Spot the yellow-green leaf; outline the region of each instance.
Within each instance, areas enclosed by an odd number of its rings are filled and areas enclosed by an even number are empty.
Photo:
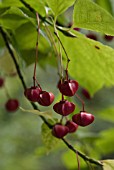
[[[114,160],[102,160],[103,166],[103,170],[114,170]]]
[[[35,110],[29,110],[23,109],[21,106],[20,108],[23,112],[27,112],[32,113],[36,115],[45,117],[49,119],[52,119],[52,111],[47,111],[41,112],[37,110],[33,109]]]
[[[46,148],[47,153],[48,153],[52,150],[55,149],[55,148],[60,140],[53,136],[52,133],[52,129],[49,129],[46,124],[43,123],[42,126],[42,140]]]
[[[75,33],[77,37],[78,38],[73,38],[67,37],[62,34],[60,34],[60,37],[68,55],[71,61],[70,60],[69,67],[69,72],[72,77],[78,81],[81,86],[88,90],[91,95],[92,95],[103,87],[103,86],[110,87],[114,85],[114,49],[113,49],[110,47],[104,45],[97,41],[94,41],[75,31],[72,32]]]
[[[93,0],[77,0],[75,4],[73,17],[74,21],[74,26],[84,28],[91,30],[93,30],[107,34],[114,35],[114,18],[105,10],[98,5],[93,2],[91,1]]]
[[[46,1],[51,9],[52,9],[53,15],[54,13],[55,18],[66,10],[66,9],[74,4],[75,0],[46,0]]]

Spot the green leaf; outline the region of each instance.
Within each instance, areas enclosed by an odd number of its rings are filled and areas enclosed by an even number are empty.
[[[114,107],[109,107],[111,108],[108,108],[104,110],[99,112],[98,115],[99,117],[107,121],[109,121],[113,123],[114,121]],[[110,115],[110,116],[109,117],[109,115]]]
[[[21,0],[3,0],[0,2],[0,6],[7,7],[15,6],[16,7],[22,7],[24,5],[19,1]]]
[[[45,8],[43,1],[41,0],[34,0],[36,1],[30,0],[25,0],[26,3],[30,5],[34,10],[35,8],[35,12],[36,11],[43,16],[45,16],[46,12],[45,14],[45,10],[44,6]]]
[[[101,42],[94,41],[75,31],[72,32],[76,34],[77,38],[73,38],[67,37],[62,34],[60,34],[60,37],[68,55],[71,61],[70,60],[69,67],[69,73],[72,77],[78,81],[81,86],[88,90],[88,92],[92,95],[103,87],[103,86],[110,87],[114,85],[114,60],[114,50],[111,48],[100,43]]]
[[[49,119],[53,119],[52,116],[52,111],[49,110],[49,111],[40,112],[40,111],[33,109],[35,110],[28,110],[24,109],[21,107],[20,106],[21,111],[26,112],[32,113],[39,116],[42,116]]]
[[[5,28],[13,30],[17,29],[18,27],[25,23],[30,21],[31,22],[34,24],[34,20],[26,15],[22,10],[16,7],[12,7],[8,9],[1,15],[0,20],[0,24]]]
[[[42,140],[46,148],[47,152],[48,153],[54,149],[55,149],[60,140],[56,138],[52,135],[52,129],[49,129],[46,124],[43,123],[42,126]]]
[[[84,28],[91,30],[97,31],[100,32],[111,35],[114,35],[114,18],[105,10],[90,0],[77,0],[75,4],[73,16],[74,24],[75,27]]]
[[[71,6],[74,4],[75,0],[46,0],[47,3],[52,10],[53,14],[54,14],[55,18],[66,10]]]
[[[70,151],[65,152],[62,156],[62,160],[63,164],[67,167],[68,170],[73,169],[77,169],[77,164],[78,166],[76,154],[69,150]],[[81,160],[79,156],[78,155],[79,159],[80,165],[82,169],[85,168],[86,168],[86,164],[82,158]]]
[[[114,160],[112,159],[113,160],[108,159],[110,160],[104,160],[100,161],[103,163],[103,170],[114,170]]]
[[[95,2],[100,6],[105,9],[112,14],[113,14],[112,7],[110,0],[96,0]]]

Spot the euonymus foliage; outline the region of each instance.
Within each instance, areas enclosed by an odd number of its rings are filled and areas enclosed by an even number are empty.
[[[38,64],[40,75],[44,75],[46,79],[41,81],[48,87],[48,68],[52,69],[52,72],[57,74],[50,79],[51,81],[50,85],[53,86],[53,80],[59,78],[57,68],[57,55],[53,48],[53,40],[59,53],[61,51],[63,58],[63,66],[65,70],[67,60],[64,51],[60,49],[57,39],[54,33],[57,30],[60,40],[61,40],[70,60],[69,67],[69,75],[71,77],[79,82],[80,87],[87,89],[91,96],[94,96],[98,91],[104,87],[113,88],[114,84],[114,53],[113,44],[104,44],[104,43],[101,37],[106,34],[114,36],[114,23],[113,10],[111,4],[108,0],[96,0],[96,4],[93,0],[35,0],[0,0],[0,26],[5,32],[8,38],[11,47],[19,64],[21,71],[25,70],[34,63],[37,37],[37,29],[36,12],[38,12],[40,20],[40,33],[38,49]],[[113,129],[109,130],[103,128],[100,134],[101,138],[93,133],[86,136],[82,129],[72,138],[77,142],[77,147],[84,152],[88,152],[83,146],[81,140],[88,143],[85,147],[90,151],[89,156],[93,156],[97,159],[101,159],[100,155],[111,154],[113,143]],[[4,75],[9,75],[16,72],[14,63],[12,62],[1,35],[0,36],[0,72]],[[42,126],[42,140],[47,148],[48,153],[58,141],[52,135],[50,131],[44,123]],[[99,118],[109,122],[114,122],[114,107],[110,107],[106,110],[99,112]],[[65,166],[69,168],[73,168],[77,165],[68,162],[72,155],[69,151],[62,155],[63,163],[67,162]],[[30,109],[26,109],[24,107],[23,111],[31,112],[51,119],[50,111],[37,112]],[[99,38],[98,41],[92,40],[86,37],[83,33],[89,32],[90,31],[94,31]],[[109,160],[103,162],[104,170],[113,170],[113,161]],[[72,22],[72,27],[68,29],[69,19],[67,19],[69,11],[73,11],[70,17],[70,25]],[[80,32],[73,30],[74,27],[78,27],[82,30]],[[82,160],[82,167],[85,167],[85,164]],[[96,152],[91,149],[94,145]],[[97,148],[102,147],[101,151]],[[92,140],[92,146],[89,146]],[[54,81],[55,85],[58,83]],[[111,117],[108,116],[110,112]],[[75,161],[75,156],[73,158]],[[56,27],[56,30],[53,28]]]

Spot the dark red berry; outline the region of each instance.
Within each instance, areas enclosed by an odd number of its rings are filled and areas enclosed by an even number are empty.
[[[76,27],[72,29],[75,29],[73,30],[80,31],[80,28]]]
[[[70,102],[66,100],[63,100],[57,103],[53,106],[54,111],[58,113],[59,114],[64,115],[62,116],[66,116],[73,112],[75,109],[75,104]]]
[[[114,37],[114,36],[106,35],[104,35],[104,39],[107,41],[112,41]]]
[[[75,95],[75,94],[78,89],[78,82],[74,80],[67,80],[69,81],[66,80],[61,83],[61,81],[59,82],[58,87],[61,93],[66,96],[71,96]]]
[[[42,91],[40,94],[38,101],[39,104],[43,106],[47,106],[51,105],[54,100],[54,94],[50,92]]]
[[[0,78],[0,87],[3,87],[4,83],[4,80],[1,76]]]
[[[37,102],[40,94],[42,90],[40,89],[42,88],[36,87],[30,87],[32,88],[27,88],[24,92],[24,94],[28,100],[30,100],[32,102]]]
[[[94,121],[94,116],[90,113],[84,112],[82,111],[78,114],[73,115],[72,120],[77,124],[81,126],[86,126],[90,124]]]
[[[86,89],[82,89],[82,94],[86,97],[84,98],[91,99],[91,97],[89,93]]]
[[[86,37],[97,41],[97,36],[96,35],[91,33],[92,34],[87,34]]]
[[[73,133],[74,132],[78,129],[78,125],[72,121],[67,121],[65,125],[66,126],[69,128],[69,133]]]
[[[18,108],[19,107],[19,103],[17,99],[10,99],[6,102],[5,106],[7,111],[11,112],[15,112]]]
[[[57,137],[58,138],[63,138],[66,134],[67,136],[68,131],[69,133],[69,128],[66,126],[59,124],[57,124],[53,127],[52,132],[53,136]]]

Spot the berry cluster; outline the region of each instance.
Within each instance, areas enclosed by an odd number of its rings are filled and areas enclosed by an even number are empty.
[[[54,94],[51,92],[49,92],[43,91],[41,87],[40,86],[40,85],[36,86],[33,86],[29,88],[25,89],[24,94],[27,99],[32,102],[37,102],[41,105],[43,106],[47,106],[51,105],[54,100]]]
[[[19,107],[19,101],[16,99],[10,97],[7,91],[6,92],[6,94],[8,98],[7,102],[5,103],[5,107],[8,112],[13,112],[17,111],[17,110]],[[5,84],[4,86],[5,82],[5,81],[3,77],[0,77],[0,88],[3,87],[5,88],[5,91],[6,89]]]
[[[83,110],[84,111],[79,111],[81,112],[72,116],[72,120],[67,120],[64,126],[62,123],[58,123],[53,126],[52,133],[55,137],[60,138],[62,138],[69,133],[71,133],[75,132],[78,128],[78,126],[86,126],[90,124],[94,121],[94,116],[92,114],[88,113]],[[74,80],[63,80],[65,81],[60,81],[58,84],[59,91],[62,93],[62,100],[57,103],[53,106],[54,111],[59,114],[63,116],[61,117],[64,117],[74,112],[75,108],[75,104],[64,99],[64,96],[68,96],[70,97],[74,96],[76,92],[78,89],[78,82]]]
[[[66,71],[65,69],[66,74],[64,78],[63,71],[62,62],[60,62],[61,64],[60,70],[57,71],[60,73],[60,80],[58,84],[58,88],[62,96],[62,99],[56,103],[54,104],[53,109],[55,112],[62,116],[61,120],[53,126],[52,131],[53,136],[57,137],[58,138],[62,138],[68,133],[72,133],[76,131],[79,125],[82,126],[86,126],[90,124],[94,121],[94,117],[92,114],[85,112],[84,107],[83,105],[83,109],[79,114],[75,114],[72,118],[72,120],[68,120],[67,117],[67,116],[75,111],[75,104],[65,99],[65,96],[70,97],[74,96],[76,93],[78,89],[78,82],[74,80],[70,80],[68,76],[68,65],[70,61],[70,60],[64,47],[61,40],[60,39],[57,31],[55,28],[55,34],[65,53],[67,60],[66,67]],[[48,92],[43,90],[42,89],[36,78],[36,66],[38,58],[38,48],[39,30],[39,18],[37,13],[38,29],[36,47],[36,57],[34,67],[33,79],[33,83],[34,85],[32,87],[25,89],[24,94],[27,99],[32,102],[36,102],[41,105],[44,106],[49,106],[53,103],[54,99],[54,95],[52,92]],[[65,116],[66,120],[64,124],[63,122],[63,119]],[[62,61],[62,55],[60,60]],[[60,59],[60,56],[58,56],[59,57]]]

